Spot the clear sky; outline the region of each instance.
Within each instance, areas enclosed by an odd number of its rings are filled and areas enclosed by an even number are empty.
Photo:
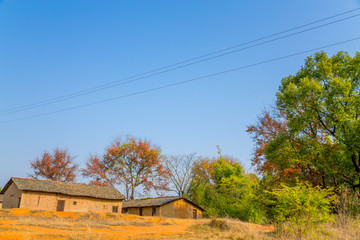
[[[30,173],[29,162],[42,154],[44,150],[51,151],[57,147],[69,150],[75,157],[76,162],[83,166],[90,153],[102,154],[106,147],[115,137],[128,134],[149,139],[161,147],[164,154],[179,154],[195,152],[203,156],[215,156],[218,144],[224,153],[238,158],[250,171],[253,145],[250,136],[245,132],[247,126],[255,122],[260,111],[274,103],[276,92],[283,77],[296,73],[310,52],[285,59],[179,85],[66,111],[61,110],[139,92],[174,83],[313,49],[338,42],[360,37],[360,16],[355,17],[316,29],[196,64],[75,98],[65,100],[35,108],[10,113],[5,111],[30,104],[37,103],[123,79],[134,75],[179,62],[355,9],[360,7],[360,1],[350,0],[314,0],[291,1],[286,0],[258,1],[215,1],[211,0],[141,1],[90,0],[86,1],[6,0],[0,2],[0,155],[1,162],[0,183],[2,187],[11,176],[25,177]],[[360,49],[360,40],[323,49],[331,55],[343,49],[352,55]],[[360,14],[358,10],[347,14],[278,36],[283,36],[346,17]],[[61,112],[46,115],[55,111]]]

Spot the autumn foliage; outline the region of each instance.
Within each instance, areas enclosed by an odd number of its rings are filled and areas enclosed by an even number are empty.
[[[283,143],[289,136],[286,114],[274,108],[271,110],[264,111],[258,118],[258,122],[256,124],[248,126],[247,131],[252,136],[254,143],[254,149],[252,161],[252,165],[259,174],[264,175],[269,175],[278,180],[287,181],[296,177],[303,173],[302,165],[296,162],[292,161],[283,150],[279,156],[275,156],[276,151],[280,153],[279,149],[281,145],[278,141],[275,147],[274,141],[281,136]],[[292,141],[292,147],[295,148],[299,145]]]
[[[115,140],[106,150],[105,154],[100,158],[96,156],[91,156],[86,168],[82,170],[83,175],[92,179],[92,183],[103,185],[106,184],[119,184],[125,187],[125,194],[128,199],[134,199],[135,189],[141,185],[146,193],[152,189],[156,191],[167,190],[168,180],[170,173],[164,168],[162,155],[160,149],[150,143],[149,141],[140,139],[133,137],[129,137],[124,140]]]
[[[258,118],[258,122],[256,124],[248,126],[247,131],[249,133],[252,135],[255,145],[254,154],[252,161],[252,165],[256,167],[257,172],[261,174],[268,174],[272,172],[277,171],[278,166],[276,164],[272,163],[266,159],[265,152],[266,148],[269,146],[269,142],[273,139],[274,136],[282,132],[286,132],[286,122],[284,119],[284,113],[278,112],[275,117],[270,111],[266,111]]]
[[[286,114],[275,108],[271,111],[264,111],[256,124],[247,127],[247,131],[252,135],[255,147],[252,160],[252,164],[260,175],[265,175],[272,176],[274,180],[284,182],[292,182],[301,179],[324,187],[335,184],[333,180],[336,176],[331,158],[336,158],[335,154],[337,150],[337,146],[326,141],[326,137],[321,131],[317,130],[319,127],[316,121],[312,122],[310,126],[297,133],[291,132],[288,122]]]
[[[86,168],[82,169],[81,171],[83,176],[90,178],[90,184],[102,186],[106,186],[110,185],[112,186],[116,184],[117,183],[116,178],[117,177],[111,177],[107,170],[106,172],[106,167],[102,161],[100,160],[98,156],[91,155],[89,158],[88,162],[86,164]]]
[[[40,177],[47,179],[56,181],[69,182],[74,182],[76,177],[76,172],[79,166],[73,163],[73,158],[66,149],[64,150],[57,148],[51,153],[45,151],[40,158],[36,158],[35,160],[30,162],[32,170],[35,172],[32,176],[37,178]]]

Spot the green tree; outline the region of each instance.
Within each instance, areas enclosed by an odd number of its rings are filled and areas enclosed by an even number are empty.
[[[333,158],[330,160],[336,160],[335,166],[341,171],[337,171],[342,177],[345,182],[349,184],[353,189],[358,191],[360,187],[360,93],[360,52],[351,58],[348,53],[340,52],[329,58],[324,52],[319,52],[307,58],[304,66],[299,70],[295,76],[289,76],[284,78],[277,94],[277,105],[280,110],[285,112],[287,116],[289,132],[292,134],[298,134],[306,141],[316,138],[329,146],[335,146],[338,150],[337,158]],[[322,144],[317,150],[317,144],[307,146],[306,152],[310,151],[316,156],[318,152],[323,152],[327,150]],[[324,158],[319,157],[324,170],[332,170],[327,167],[327,163]]]
[[[264,212],[260,203],[259,199],[256,194],[258,183],[257,177],[253,174],[246,174],[241,164],[233,159],[221,155],[217,158],[211,159],[201,159],[194,164],[193,171],[193,180],[190,195],[193,200],[206,208],[208,214],[215,216],[228,216],[246,221],[263,222],[264,218]]]

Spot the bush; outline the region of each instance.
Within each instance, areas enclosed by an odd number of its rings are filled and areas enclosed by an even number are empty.
[[[288,226],[292,229],[285,229],[288,231],[295,231],[303,233],[312,228],[318,227],[320,223],[331,221],[333,221],[332,209],[332,205],[337,200],[332,188],[325,189],[321,189],[318,187],[313,187],[306,183],[299,183],[294,186],[288,186],[282,183],[279,188],[268,192],[270,199],[268,203],[271,221],[272,220],[280,226],[285,226],[283,223],[287,222],[286,226]]]
[[[230,228],[228,224],[224,220],[212,219],[210,223],[209,224],[210,227],[221,230],[222,231],[229,230]]]

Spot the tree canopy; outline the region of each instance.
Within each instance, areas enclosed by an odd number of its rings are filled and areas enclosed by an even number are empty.
[[[335,157],[338,159],[336,165],[340,165],[341,172],[339,172],[347,183],[354,188],[360,188],[360,118],[360,52],[353,57],[344,52],[340,52],[329,58],[324,52],[320,52],[306,59],[305,66],[301,68],[295,76],[289,76],[283,79],[277,97],[277,107],[286,113],[290,132],[295,133],[303,133],[303,138],[312,139],[316,139],[324,145],[336,147],[340,154]],[[311,150],[318,151],[314,146]],[[322,161],[326,164],[324,157]],[[323,150],[325,146],[318,150]]]
[[[258,202],[255,197],[258,180],[254,174],[245,174],[243,167],[239,162],[229,157],[225,157],[220,154],[218,158],[209,159],[203,158],[195,162],[192,172],[192,183],[190,195],[193,200],[203,206],[206,207],[208,215],[217,216],[228,216],[247,221],[263,222],[263,212]]]
[[[78,168],[78,165],[73,163],[73,158],[67,150],[64,150],[57,148],[51,153],[45,151],[40,158],[36,158],[35,160],[30,162],[34,174],[30,175],[36,178],[40,177],[51,180],[57,181],[70,182],[74,182],[76,178],[76,172]]]
[[[173,155],[167,156],[164,163],[166,170],[170,173],[169,179],[171,184],[170,191],[176,192],[177,196],[187,196],[189,193],[192,177],[191,173],[194,163],[198,158],[194,152],[190,154],[178,155]]]
[[[128,199],[134,199],[135,190],[141,185],[146,193],[152,189],[158,191],[167,190],[169,173],[165,168],[163,164],[163,158],[160,149],[150,143],[149,141],[140,139],[133,137],[128,137],[124,140],[118,139],[111,143],[111,144],[106,150],[104,155],[100,158],[96,156],[91,156],[86,168],[82,170],[83,176],[90,177],[93,184],[110,185],[120,184],[125,187],[125,194]]]
[[[283,78],[277,95],[276,112],[282,116],[278,119],[276,114],[266,113],[260,118],[258,124],[249,127],[247,131],[253,134],[256,146],[253,162],[257,169],[268,174],[274,174],[278,176],[284,173],[303,178],[316,184],[320,184],[324,186],[338,186],[345,183],[354,189],[360,188],[360,92],[360,54],[358,53],[353,57],[344,52],[340,52],[331,57],[323,52],[318,52],[306,59],[305,64],[296,74]]]

